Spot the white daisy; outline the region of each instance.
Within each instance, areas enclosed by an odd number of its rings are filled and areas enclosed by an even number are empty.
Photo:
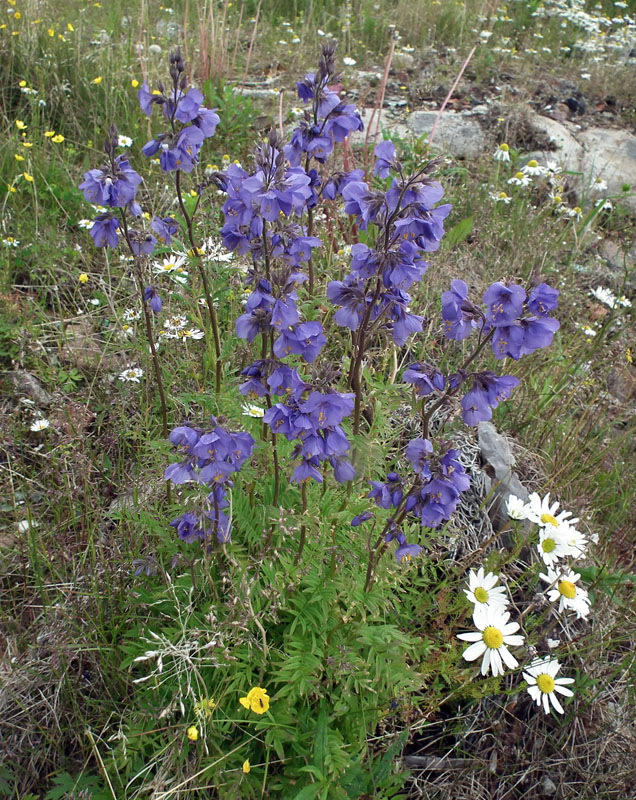
[[[493,202],[498,203],[510,204],[512,198],[506,194],[507,193],[502,191],[494,194],[494,192],[489,193],[490,198]]]
[[[189,328],[191,329],[183,330],[179,331],[178,335],[182,340],[191,339],[198,340],[204,337],[204,332],[199,329],[195,328]]]
[[[535,159],[531,159],[521,168],[521,172],[525,175],[536,176],[542,176],[547,173],[545,167],[540,166]]]
[[[78,221],[78,227],[85,229],[89,229],[93,227],[94,222],[95,221],[84,218]]]
[[[119,379],[125,382],[131,382],[140,383],[140,379],[143,375],[143,370],[140,368],[131,366],[126,369],[119,375]]]
[[[573,692],[564,685],[574,683],[574,678],[555,678],[560,668],[558,660],[551,660],[549,656],[542,659],[538,658],[534,659],[526,670],[522,674],[528,684],[527,691],[538,706],[543,705],[544,712],[548,714],[550,710],[550,702],[557,712],[564,713],[561,705],[555,693],[559,693],[565,696],[573,696]]]
[[[131,322],[135,321],[139,319],[141,315],[141,311],[137,309],[127,308],[122,314],[122,319],[126,322]]]
[[[242,414],[255,418],[261,419],[264,415],[265,411],[262,407],[251,404],[242,404]]]
[[[527,512],[527,518],[533,522],[542,526],[552,526],[556,527],[568,518],[572,516],[571,512],[561,511],[557,517],[556,514],[560,504],[557,502],[550,504],[550,495],[548,492],[543,499],[535,492],[530,494],[526,508]]]
[[[561,524],[558,529],[559,533],[562,538],[567,549],[567,555],[578,558],[586,554],[588,543],[585,535],[574,527],[574,523],[579,519],[573,519]]]
[[[133,139],[127,136],[122,135],[118,135],[118,146],[123,147],[129,147],[133,144]]]
[[[508,184],[517,186],[526,187],[530,185],[531,179],[526,175],[522,172],[518,172],[506,181]]]
[[[548,599],[552,602],[559,601],[558,611],[561,613],[566,610],[572,610],[577,614],[577,618],[586,618],[590,610],[590,601],[586,590],[576,585],[581,575],[570,570],[557,572],[549,567],[546,574],[540,574],[540,578],[551,586],[547,591]]]
[[[507,599],[504,586],[496,586],[499,577],[490,572],[485,575],[483,567],[480,567],[478,571],[470,570],[468,581],[468,589],[464,589],[464,592],[469,601],[474,604],[476,608],[483,606],[493,606],[497,605],[506,607],[507,603]]]
[[[481,667],[481,674],[486,675],[490,669],[495,676],[504,674],[503,663],[512,670],[518,666],[518,662],[509,652],[506,645],[513,646],[523,645],[523,636],[514,634],[521,627],[515,622],[509,623],[510,612],[504,610],[499,606],[481,606],[476,608],[473,614],[473,620],[477,631],[457,635],[459,639],[473,643],[463,652],[463,658],[468,661],[474,661],[483,655]]]
[[[549,525],[540,529],[539,536],[539,541],[537,548],[539,554],[545,564],[550,567],[554,566],[560,559],[564,558],[568,555],[569,549],[561,533],[561,528]]]
[[[222,243],[214,239],[214,237],[209,237],[204,244],[204,249],[208,258],[216,262],[227,263],[233,260],[234,256],[234,252],[230,252],[226,251]]]
[[[597,176],[592,182],[591,186],[591,190],[597,192],[603,192],[607,190],[607,185],[606,181],[599,176]]]
[[[506,163],[510,161],[509,146],[505,143],[501,143],[495,151],[493,155],[493,158],[498,161]]]
[[[183,315],[175,315],[166,319],[163,324],[163,328],[170,333],[174,333],[185,328],[187,322],[187,318]]]
[[[345,66],[355,66],[357,62],[356,61],[356,60],[350,57],[345,57],[341,60]]]
[[[506,510],[510,518],[518,520],[522,520],[527,519],[527,514],[526,505],[522,499],[511,494],[508,498],[506,504]]]
[[[50,423],[48,419],[44,418],[38,418],[31,424],[30,429],[33,432],[39,432],[44,430],[50,427]]]
[[[165,259],[162,263],[156,262],[152,265],[156,274],[170,274],[178,271],[183,272],[182,268],[185,263],[185,257],[175,255]]]

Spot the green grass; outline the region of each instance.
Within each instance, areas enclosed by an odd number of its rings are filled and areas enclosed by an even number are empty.
[[[489,797],[523,797],[519,776],[559,775],[559,790],[577,798],[626,796],[627,778],[615,763],[631,763],[626,729],[633,718],[633,521],[631,476],[635,473],[633,401],[617,402],[607,388],[616,369],[627,384],[635,378],[627,350],[636,353],[631,310],[608,311],[588,293],[599,284],[632,296],[633,271],[607,268],[594,257],[594,236],[630,243],[635,221],[621,206],[573,222],[554,212],[545,183],[530,191],[509,188],[507,168],[489,159],[443,164],[437,175],[453,208],[441,249],[431,255],[428,277],[413,290],[412,308],[426,315],[429,334],[397,350],[378,338],[364,370],[366,422],[356,444],[359,478],[349,487],[311,485],[304,515],[296,488],[283,479],[279,503],[273,505],[270,446],[259,438],[261,425],[240,412],[239,372],[256,356],[233,332],[243,299],[242,277],[233,266],[208,266],[222,331],[223,391],[214,394],[214,348],[195,267],[185,287],[158,276],[166,315],[181,313],[207,334],[201,342],[163,341],[159,351],[171,427],[185,420],[203,424],[212,413],[234,430],[250,430],[258,446],[234,484],[232,545],[208,550],[178,541],[168,522],[182,512],[190,490],[176,487],[167,498],[162,472],[170,460],[141,319],[130,338],[121,337],[124,309],[138,306],[129,266],[114,251],[97,251],[78,221],[94,214],[76,187],[84,171],[100,162],[101,142],[111,122],[134,140],[130,161],[144,174],[143,205],[151,214],[174,211],[164,175],[139,152],[159,123],[141,115],[131,81],[164,76],[172,40],[158,21],[184,23],[185,5],[175,2],[173,14],[148,6],[24,3],[19,21],[1,31],[0,112],[5,135],[0,146],[1,239],[18,239],[0,246],[0,462],[2,486],[0,601],[3,739],[14,756],[0,764],[0,796],[34,798],[240,797],[325,798],[455,796],[474,780]],[[352,516],[368,508],[367,480],[381,480],[417,429],[411,394],[398,376],[412,360],[438,361],[447,372],[461,364],[464,346],[450,347],[439,331],[439,293],[460,276],[477,298],[491,281],[506,278],[525,283],[535,275],[560,288],[560,329],[551,347],[506,366],[486,356],[483,367],[515,374],[522,384],[493,416],[498,428],[515,440],[518,472],[530,490],[549,491],[600,540],[580,569],[594,599],[590,622],[560,622],[536,598],[539,569],[530,557],[528,532],[517,526],[475,553],[457,523],[424,532],[407,530],[424,548],[415,563],[398,565],[385,551],[369,592],[363,591],[369,548],[378,533],[348,526]],[[577,77],[589,64],[578,53],[524,55],[539,29],[551,50],[572,45],[581,32],[529,16],[533,4],[510,3],[511,22],[488,17],[485,3],[308,3],[280,1],[263,7],[248,76],[277,75],[286,116],[294,81],[314,66],[320,29],[341,39],[339,54],[354,57],[361,68],[377,66],[388,49],[387,24],[394,23],[417,60],[436,52],[428,75],[402,73],[412,110],[431,87],[451,83],[480,29],[494,31],[475,56],[460,90],[497,80],[508,69],[529,95],[544,74]],[[500,678],[476,678],[455,635],[472,625],[462,589],[468,567],[505,573],[528,642],[544,653],[546,637],[562,639],[557,654],[576,684],[564,718],[544,718],[523,691],[520,670]],[[278,119],[278,107],[232,93],[246,62],[256,3],[246,3],[237,40],[239,3],[226,10],[229,32],[214,52],[226,52],[225,68],[206,77],[194,54],[202,43],[195,24],[197,5],[189,5],[184,47],[195,79],[223,120],[201,161],[222,166],[225,154],[246,164],[264,117]],[[450,771],[407,773],[403,755],[447,755],[470,759],[470,768],[455,779]],[[613,91],[627,110],[633,88],[602,62],[595,66],[590,98]],[[261,718],[237,702],[253,685],[267,688],[273,703]],[[315,262],[321,290],[347,260],[322,248]],[[199,214],[200,231],[215,236],[222,220],[214,193]],[[303,314],[329,325],[331,311],[300,293]],[[346,357],[350,340],[339,328],[331,334],[326,357]],[[115,377],[130,363],[144,368],[141,384],[123,384]],[[423,143],[404,142],[403,161],[409,167],[422,161]],[[504,189],[514,197],[510,205],[493,204],[489,194]],[[37,411],[51,420],[50,429],[30,432]],[[304,526],[308,539],[302,559],[294,564],[299,533]],[[492,49],[508,36],[521,58]],[[589,341],[577,325],[596,322],[599,333]],[[210,716],[197,714],[195,703],[214,698]],[[24,372],[34,376],[41,390],[24,390]],[[282,441],[278,451],[286,473],[290,446]],[[453,420],[444,434],[459,437],[464,427]],[[113,35],[111,45],[98,45],[101,29]],[[200,729],[196,743],[185,736],[192,723]],[[43,135],[52,130],[65,136],[61,143]],[[22,79],[39,94],[20,92]],[[227,73],[238,40],[234,74]]]

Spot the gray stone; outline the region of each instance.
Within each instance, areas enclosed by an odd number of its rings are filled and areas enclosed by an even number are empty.
[[[383,140],[382,132],[385,131],[393,138],[405,139],[409,137],[410,132],[407,126],[402,122],[398,121],[385,109],[380,111],[379,120],[379,130],[376,142],[377,143]],[[352,146],[359,146],[364,145],[372,112],[372,108],[361,109],[361,117],[364,124],[364,131],[354,131],[349,137],[349,141]],[[378,113],[373,118],[369,141],[371,144],[374,140],[373,138],[378,122]]]
[[[552,795],[557,792],[557,788],[555,784],[550,777],[546,775],[543,778],[541,782],[541,790],[544,795]]]
[[[25,395],[29,398],[39,407],[46,408],[50,406],[52,399],[51,395],[42,387],[37,378],[30,373],[24,370],[16,369],[10,375],[16,393]]]
[[[433,142],[433,147],[451,154],[460,158],[477,158],[486,146],[486,137],[477,118],[468,113],[460,114],[453,112],[443,112],[436,126]],[[430,133],[437,117],[437,111],[415,111],[408,116],[407,124],[409,129],[418,137]]]
[[[399,69],[410,69],[414,68],[415,64],[415,58],[411,55],[407,53],[398,52],[394,54],[392,60],[392,67]]]
[[[585,151],[585,156],[582,165],[582,170],[587,178],[599,176],[608,183],[607,194],[621,194],[624,185],[629,185],[631,189],[631,196],[625,196],[622,202],[632,210],[636,210],[636,137],[627,131],[601,128],[591,128],[578,135]]]
[[[494,425],[490,422],[479,422],[478,427],[478,442],[483,460],[490,468],[494,475],[487,484],[487,488],[492,497],[492,501],[489,512],[495,528],[499,529],[508,523],[506,503],[510,496],[514,495],[526,502],[528,498],[528,493],[513,470],[515,460],[506,437],[498,433]]]
[[[538,154],[544,162],[550,160],[556,160],[563,169],[570,171],[580,171],[583,154],[583,148],[572,132],[563,124],[552,119],[532,112],[529,116],[529,122],[535,133],[541,134],[556,146],[556,151],[545,151]]]

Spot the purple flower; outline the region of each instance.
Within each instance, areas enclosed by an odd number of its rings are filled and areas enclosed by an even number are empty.
[[[154,216],[151,226],[155,233],[157,241],[162,245],[166,245],[170,244],[171,238],[178,231],[178,226],[175,220],[171,217],[161,218]]]
[[[534,317],[524,318],[520,320],[520,326],[523,333],[523,343],[521,349],[521,355],[528,354],[539,348],[545,347],[551,344],[553,340],[554,334],[560,327],[559,321],[547,316]]]
[[[344,417],[350,415],[353,410],[353,394],[334,392],[323,394],[317,391],[312,391],[305,402],[299,405],[299,409],[304,413],[308,414],[313,424],[318,428],[332,427],[338,425]]]
[[[386,482],[370,481],[371,489],[367,494],[366,497],[373,499],[380,508],[388,509],[392,506],[397,508],[402,498],[402,482],[399,476],[393,472],[387,473]]]
[[[374,517],[373,513],[369,511],[365,511],[360,514],[355,516],[351,521],[350,525],[353,527],[359,526],[361,524],[373,518]]]
[[[205,138],[208,138],[214,135],[216,128],[220,121],[220,119],[215,109],[200,108],[197,116],[192,121],[194,125],[200,128]]]
[[[317,458],[313,457],[303,459],[299,465],[293,470],[290,482],[296,482],[300,484],[304,483],[312,479],[318,483],[322,483],[322,476],[318,468],[319,462]]]
[[[282,330],[274,345],[273,352],[279,358],[284,358],[292,353],[300,355],[308,363],[312,362],[326,341],[320,324],[317,320],[298,324],[293,328]]]
[[[461,400],[462,418],[467,425],[473,426],[479,424],[477,422],[490,420],[492,416],[492,409],[497,407],[498,403],[509,396],[511,390],[519,384],[519,380],[512,376],[498,376],[488,371],[473,374],[473,382],[472,387]]]
[[[180,122],[185,123],[193,121],[198,115],[200,106],[203,101],[203,94],[198,90],[194,88],[190,88],[189,90],[177,98],[177,107],[174,116]],[[164,114],[167,109],[164,106]]]
[[[500,282],[495,282],[482,294],[482,302],[487,306],[486,319],[494,326],[503,326],[512,324],[521,314],[526,296],[525,290],[521,286],[514,284],[508,286]]]
[[[155,236],[148,232],[140,232],[133,229],[129,229],[128,236],[129,241],[132,252],[136,255],[149,255],[153,253],[156,242]]]
[[[404,541],[403,543],[399,544],[394,553],[396,561],[398,564],[405,560],[408,561],[417,556],[422,548],[416,544],[409,544]]]
[[[451,448],[440,458],[439,467],[440,473],[452,483],[459,492],[464,492],[470,487],[470,478],[466,473],[462,464],[458,460],[461,451]]]
[[[405,449],[405,455],[418,477],[428,480],[431,476],[429,465],[427,459],[428,454],[432,453],[433,449],[431,442],[428,439],[418,438],[409,442]]]
[[[475,320],[479,313],[475,306],[467,299],[468,288],[464,280],[452,280],[451,289],[442,293],[442,317],[444,325],[444,335],[448,338],[459,341],[467,337],[476,325]]]
[[[445,386],[445,381],[444,377],[440,371],[429,364],[423,363],[416,363],[410,365],[403,373],[402,380],[413,385],[417,395],[421,397],[429,394],[436,390],[442,392]]]
[[[164,99],[160,93],[157,94],[150,92],[146,81],[144,81],[138,91],[138,101],[141,109],[148,118],[152,112],[152,106],[155,104],[160,104],[164,102]]]
[[[355,476],[355,470],[350,462],[342,458],[335,456],[330,456],[329,461],[333,469],[335,480],[339,483],[344,483],[352,480]]]
[[[147,286],[144,290],[144,298],[153,312],[157,315],[161,310],[162,306],[162,302],[160,297],[156,289],[152,286]]]
[[[527,303],[527,307],[533,315],[545,315],[550,311],[556,309],[559,291],[551,287],[545,283],[541,283],[531,291]]]
[[[389,169],[397,169],[397,163],[395,159],[395,148],[392,140],[387,140],[378,144],[374,150],[374,154],[376,161],[374,165],[373,174],[381,178],[386,178],[389,174]]]
[[[193,513],[187,512],[169,522],[170,526],[175,527],[179,538],[187,543],[191,543],[199,539],[207,540],[208,534],[201,526],[200,522]]]
[[[124,155],[116,156],[111,169],[109,166],[103,169],[93,169],[84,173],[84,181],[78,185],[88,202],[109,207],[124,207],[134,199],[138,185],[141,181],[141,177],[132,169]]]
[[[118,220],[110,214],[100,214],[95,219],[89,232],[96,247],[109,246],[115,248],[118,241],[117,230],[119,226]]]
[[[362,131],[364,127],[361,117],[355,106],[351,104],[340,103],[330,111],[324,128],[326,133],[333,138],[334,142],[341,142],[353,131]]]
[[[327,286],[326,295],[331,302],[340,307],[333,317],[337,325],[355,330],[359,327],[366,305],[366,297],[363,291],[361,282],[353,275],[346,275],[344,282],[336,281],[329,282]]]

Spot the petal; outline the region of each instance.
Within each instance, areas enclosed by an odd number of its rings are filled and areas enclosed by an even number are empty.
[[[524,671],[523,673],[522,671],[522,676],[526,681],[529,685],[529,687],[530,687],[536,684],[536,680],[535,676],[529,673]]]
[[[464,641],[476,642],[482,639],[482,633],[478,631],[474,632],[470,632],[457,635],[457,638]]]
[[[519,623],[515,622],[510,622],[501,628],[501,633],[505,636],[515,633],[520,627]]]
[[[540,697],[541,693],[537,686],[530,686],[527,690],[530,695],[534,701],[538,704],[541,702]]]
[[[544,710],[546,714],[549,714],[549,701],[547,693],[543,693],[541,699],[543,704]]]
[[[491,667],[493,676],[502,675],[504,674],[504,671],[502,662],[500,652],[502,648],[498,650],[491,650]]]
[[[510,669],[515,669],[518,665],[518,661],[512,655],[505,646],[501,646],[498,650],[498,652],[505,663]]]
[[[462,655],[465,660],[469,661],[473,661],[477,659],[487,649],[485,644],[482,640],[471,645],[466,649]]]
[[[491,665],[491,653],[495,653],[490,648],[486,648],[482,661],[481,668],[481,674],[485,676],[488,672]]]
[[[569,678],[563,677],[555,680],[555,684],[558,685],[570,684],[575,682],[575,678]]]
[[[563,714],[564,712],[563,708],[558,700],[554,694],[555,693],[551,693],[550,695],[550,699],[554,707],[559,713]]]
[[[561,686],[555,685],[553,691],[561,694],[564,696],[573,696],[574,694],[572,691],[566,688]]]
[[[504,643],[509,646],[518,646],[522,645],[524,641],[524,637],[521,635],[513,635],[507,636],[507,634],[504,638]]]

